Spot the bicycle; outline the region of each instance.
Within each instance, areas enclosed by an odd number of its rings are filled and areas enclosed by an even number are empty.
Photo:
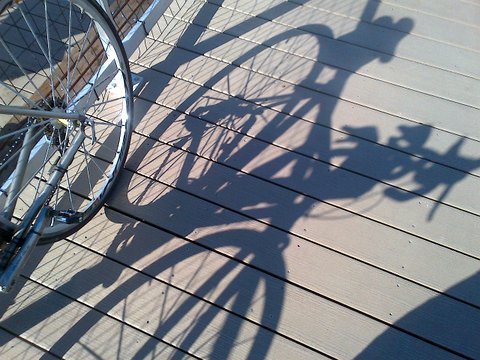
[[[22,0],[0,0],[0,291],[7,292],[25,264],[35,246],[60,240],[76,232],[98,212],[112,188],[126,157],[132,130],[133,102],[131,75],[125,50],[109,16],[94,0]]]

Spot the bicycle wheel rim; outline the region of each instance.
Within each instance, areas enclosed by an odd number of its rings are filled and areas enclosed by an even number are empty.
[[[3,149],[0,160],[0,182],[1,186],[0,207],[5,214],[5,204],[16,198],[13,214],[6,219],[15,226],[19,223],[47,183],[49,174],[67,150],[76,134],[83,132],[86,136],[74,158],[48,202],[55,211],[56,216],[46,228],[41,239],[42,243],[58,240],[76,231],[98,211],[112,187],[125,159],[131,132],[132,103],[130,73],[127,60],[119,39],[110,21],[95,3],[83,0],[63,1],[25,1],[8,8],[1,14],[0,43],[4,55],[0,59],[0,105],[17,106],[27,109],[36,109],[83,115],[82,121],[62,118],[42,118],[30,116],[3,116],[0,138]],[[13,195],[8,193],[16,174],[23,149],[33,144],[34,148],[29,153],[28,172],[24,173],[20,189]],[[35,137],[30,143],[26,141],[28,135]]]

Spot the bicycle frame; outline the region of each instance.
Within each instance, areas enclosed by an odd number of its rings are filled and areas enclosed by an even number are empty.
[[[89,123],[85,115],[73,112],[72,108],[65,111],[48,111],[32,109],[26,109],[10,106],[0,106],[0,114],[30,116],[50,119],[46,121],[57,121],[74,120],[80,122],[79,129],[72,142],[53,170],[42,192],[34,202],[18,225],[12,238],[4,254],[7,259],[14,255],[12,260],[0,277],[0,292],[8,292],[28,259],[31,252],[40,238],[46,223],[59,214],[50,208],[44,206],[53,195],[59,185],[62,178],[74,158],[75,154],[79,149],[86,137],[84,129]],[[6,182],[7,186],[14,190],[9,192],[15,194],[22,184],[22,180],[26,177],[26,165],[34,155],[35,148],[24,146],[20,152],[17,168]],[[91,84],[102,83],[96,90],[100,92],[106,89],[109,84],[100,80],[107,72],[114,59],[109,59],[92,77],[91,81],[81,90],[72,104],[73,108],[89,93]],[[10,220],[12,216],[16,200],[14,195],[14,199],[7,197],[5,217]],[[29,142],[33,134],[30,128],[25,135],[25,142]],[[93,99],[88,98],[83,101],[89,101],[93,103]],[[20,247],[19,253],[15,254],[16,249]],[[42,208],[49,210],[42,212]],[[5,193],[6,189],[0,189]],[[83,102],[83,106],[88,105]]]
[[[60,162],[55,168],[50,177],[45,188],[32,205],[21,222],[6,251],[6,256],[12,255],[16,248],[21,245],[21,247],[5,271],[0,278],[0,291],[4,292],[8,292],[28,259],[30,254],[40,238],[44,227],[53,215],[53,210],[49,207],[45,207],[45,204],[55,191],[69,164],[73,161],[73,157],[85,138],[85,134],[81,131],[76,136],[72,144],[65,153]]]

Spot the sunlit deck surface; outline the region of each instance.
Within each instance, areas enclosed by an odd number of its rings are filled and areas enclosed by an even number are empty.
[[[145,79],[135,97],[136,125],[125,170],[107,206],[78,234],[51,246],[38,248],[15,289],[0,299],[3,316],[0,325],[0,359],[165,359],[169,358],[264,359],[376,358],[380,359],[480,357],[480,1],[476,0],[340,0],[210,0],[173,3],[131,59],[131,69]]]

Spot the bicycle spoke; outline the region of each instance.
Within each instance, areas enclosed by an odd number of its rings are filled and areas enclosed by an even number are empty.
[[[70,201],[71,207],[73,209],[74,209],[73,200],[71,196],[70,190],[70,185],[68,171],[64,174],[67,184],[67,187],[68,191],[64,191],[68,193],[68,197]],[[58,198],[60,189],[60,185],[59,183],[56,187],[55,194],[55,202],[54,209],[56,209],[56,207],[58,204]],[[66,143],[69,137],[68,135],[69,131],[67,129],[64,140],[61,142]]]
[[[19,155],[20,151],[16,151],[15,154],[10,157],[9,158],[8,160],[1,164],[0,165],[0,172],[2,171],[16,159]],[[21,146],[30,146],[30,143],[38,141],[38,137],[44,136],[42,134],[38,134],[32,139],[26,143]]]
[[[18,134],[19,135],[24,132],[28,130],[30,128],[36,128],[42,126],[46,127],[46,126],[50,124],[52,120],[47,120],[30,126],[25,128],[20,129],[15,131],[13,131],[5,135],[1,136],[0,137],[0,141],[6,141],[6,139],[10,138]],[[1,113],[1,106],[0,108],[0,115]]]
[[[52,79],[52,81],[50,81],[53,102],[54,106],[56,106],[55,93],[55,87],[53,81],[53,64],[51,56],[51,55],[50,32],[48,11],[47,0],[44,0],[44,8],[45,14],[44,19],[45,17],[46,36],[47,42],[48,60],[50,67],[50,79]]]
[[[33,197],[35,200],[37,196],[38,195],[41,182],[44,177],[45,167],[45,166],[42,166],[41,174],[40,174],[35,191],[35,195]],[[45,155],[43,162],[44,165],[47,163],[47,157],[51,147],[51,142],[49,142],[46,150]]]
[[[59,193],[59,188],[57,185],[57,189],[55,191],[55,196],[54,194],[55,200],[53,205],[53,209],[56,210],[57,210],[58,201]]]
[[[71,194],[71,186],[69,178],[69,174],[68,172],[69,171],[65,172],[65,177],[67,182],[68,188],[67,186],[69,198],[71,205],[71,209],[73,209],[75,208],[73,204],[73,200]],[[67,128],[67,132],[65,134],[65,141],[68,141],[69,130],[71,129]]]
[[[24,95],[20,93],[13,87],[5,83],[4,81],[0,80],[0,85],[4,86],[6,89],[14,93],[15,93],[15,95],[19,97],[23,100],[25,101],[25,103],[31,107],[36,107],[36,104],[31,100]],[[4,101],[5,106],[7,106],[7,105]]]
[[[67,191],[66,191],[68,195],[69,200],[71,205],[71,209],[75,209],[75,207],[73,203],[73,200],[71,190],[71,184],[69,178],[68,172],[66,173],[65,174],[67,185]]]
[[[108,150],[113,153],[117,153],[117,150],[113,149],[107,145],[103,142],[102,144],[102,142],[97,140],[96,144],[99,144],[101,149],[104,150]]]
[[[91,196],[92,196],[92,200],[94,197],[93,190],[93,186],[91,180],[90,170],[89,168],[87,154],[87,150],[85,144],[82,144],[83,150],[84,151],[83,154],[85,159],[85,163],[87,175],[88,182]]]
[[[42,53],[49,65],[52,71],[52,77],[50,81],[53,83],[54,79],[53,80],[53,76],[54,74],[59,83],[59,86],[61,86],[64,92],[67,93],[67,90],[56,70],[51,60],[46,53],[46,52],[38,36],[24,12],[21,6],[19,6],[19,9],[26,23]]]
[[[88,152],[86,153],[90,158],[90,159],[92,162],[97,168],[100,172],[103,179],[104,178],[108,179],[108,177],[104,174],[105,172],[98,164],[96,160],[97,158],[93,156],[93,155]]]
[[[72,104],[79,104],[83,98],[84,99],[87,95],[88,97],[85,102],[85,103],[88,109],[89,108],[93,105],[90,105],[91,97],[91,96],[94,92],[96,97],[98,101],[98,95],[96,91],[95,90],[96,81],[98,80],[98,75],[95,79],[93,85],[89,82],[86,84],[89,85],[89,90],[86,91],[88,92],[84,92],[80,97],[76,98]],[[103,86],[106,81],[109,81],[110,77],[106,77],[97,85],[102,85]],[[98,74],[100,71],[96,73]]]
[[[118,124],[102,121],[98,122],[95,122],[95,126],[101,126],[114,127],[118,128],[119,126]]]
[[[70,70],[71,64],[70,66],[71,58],[71,52],[72,44],[71,46],[72,32],[71,34],[72,27],[71,29],[72,23],[72,4],[73,3],[69,2],[69,6],[68,25],[68,36],[67,57],[67,89],[71,89],[71,75]],[[68,104],[70,101],[69,93],[67,93],[64,102],[65,100]]]
[[[24,186],[20,189],[14,197],[13,199],[15,200],[19,198],[20,194],[22,194],[32,181],[46,164],[50,161],[55,154],[57,152],[52,152],[52,153],[48,158],[46,162],[42,163],[42,165],[36,169],[31,177],[27,179]],[[65,143],[66,139],[62,142]],[[61,146],[62,144],[62,143],[60,144]]]
[[[92,28],[93,28],[93,24],[94,23],[90,22],[87,30],[84,36],[83,41],[81,46],[80,51],[78,55],[77,60],[71,73],[71,78],[75,78],[77,71],[78,64],[80,63],[79,59],[83,58],[84,53],[86,49],[87,40],[90,35],[89,35]]]
[[[42,99],[47,103],[46,99],[45,99],[36,85],[32,80],[23,67],[17,58],[9,48],[1,36],[0,37],[0,43],[5,49],[8,54],[12,59],[28,81],[35,89]],[[18,93],[19,92],[15,91],[14,92],[18,94]]]

